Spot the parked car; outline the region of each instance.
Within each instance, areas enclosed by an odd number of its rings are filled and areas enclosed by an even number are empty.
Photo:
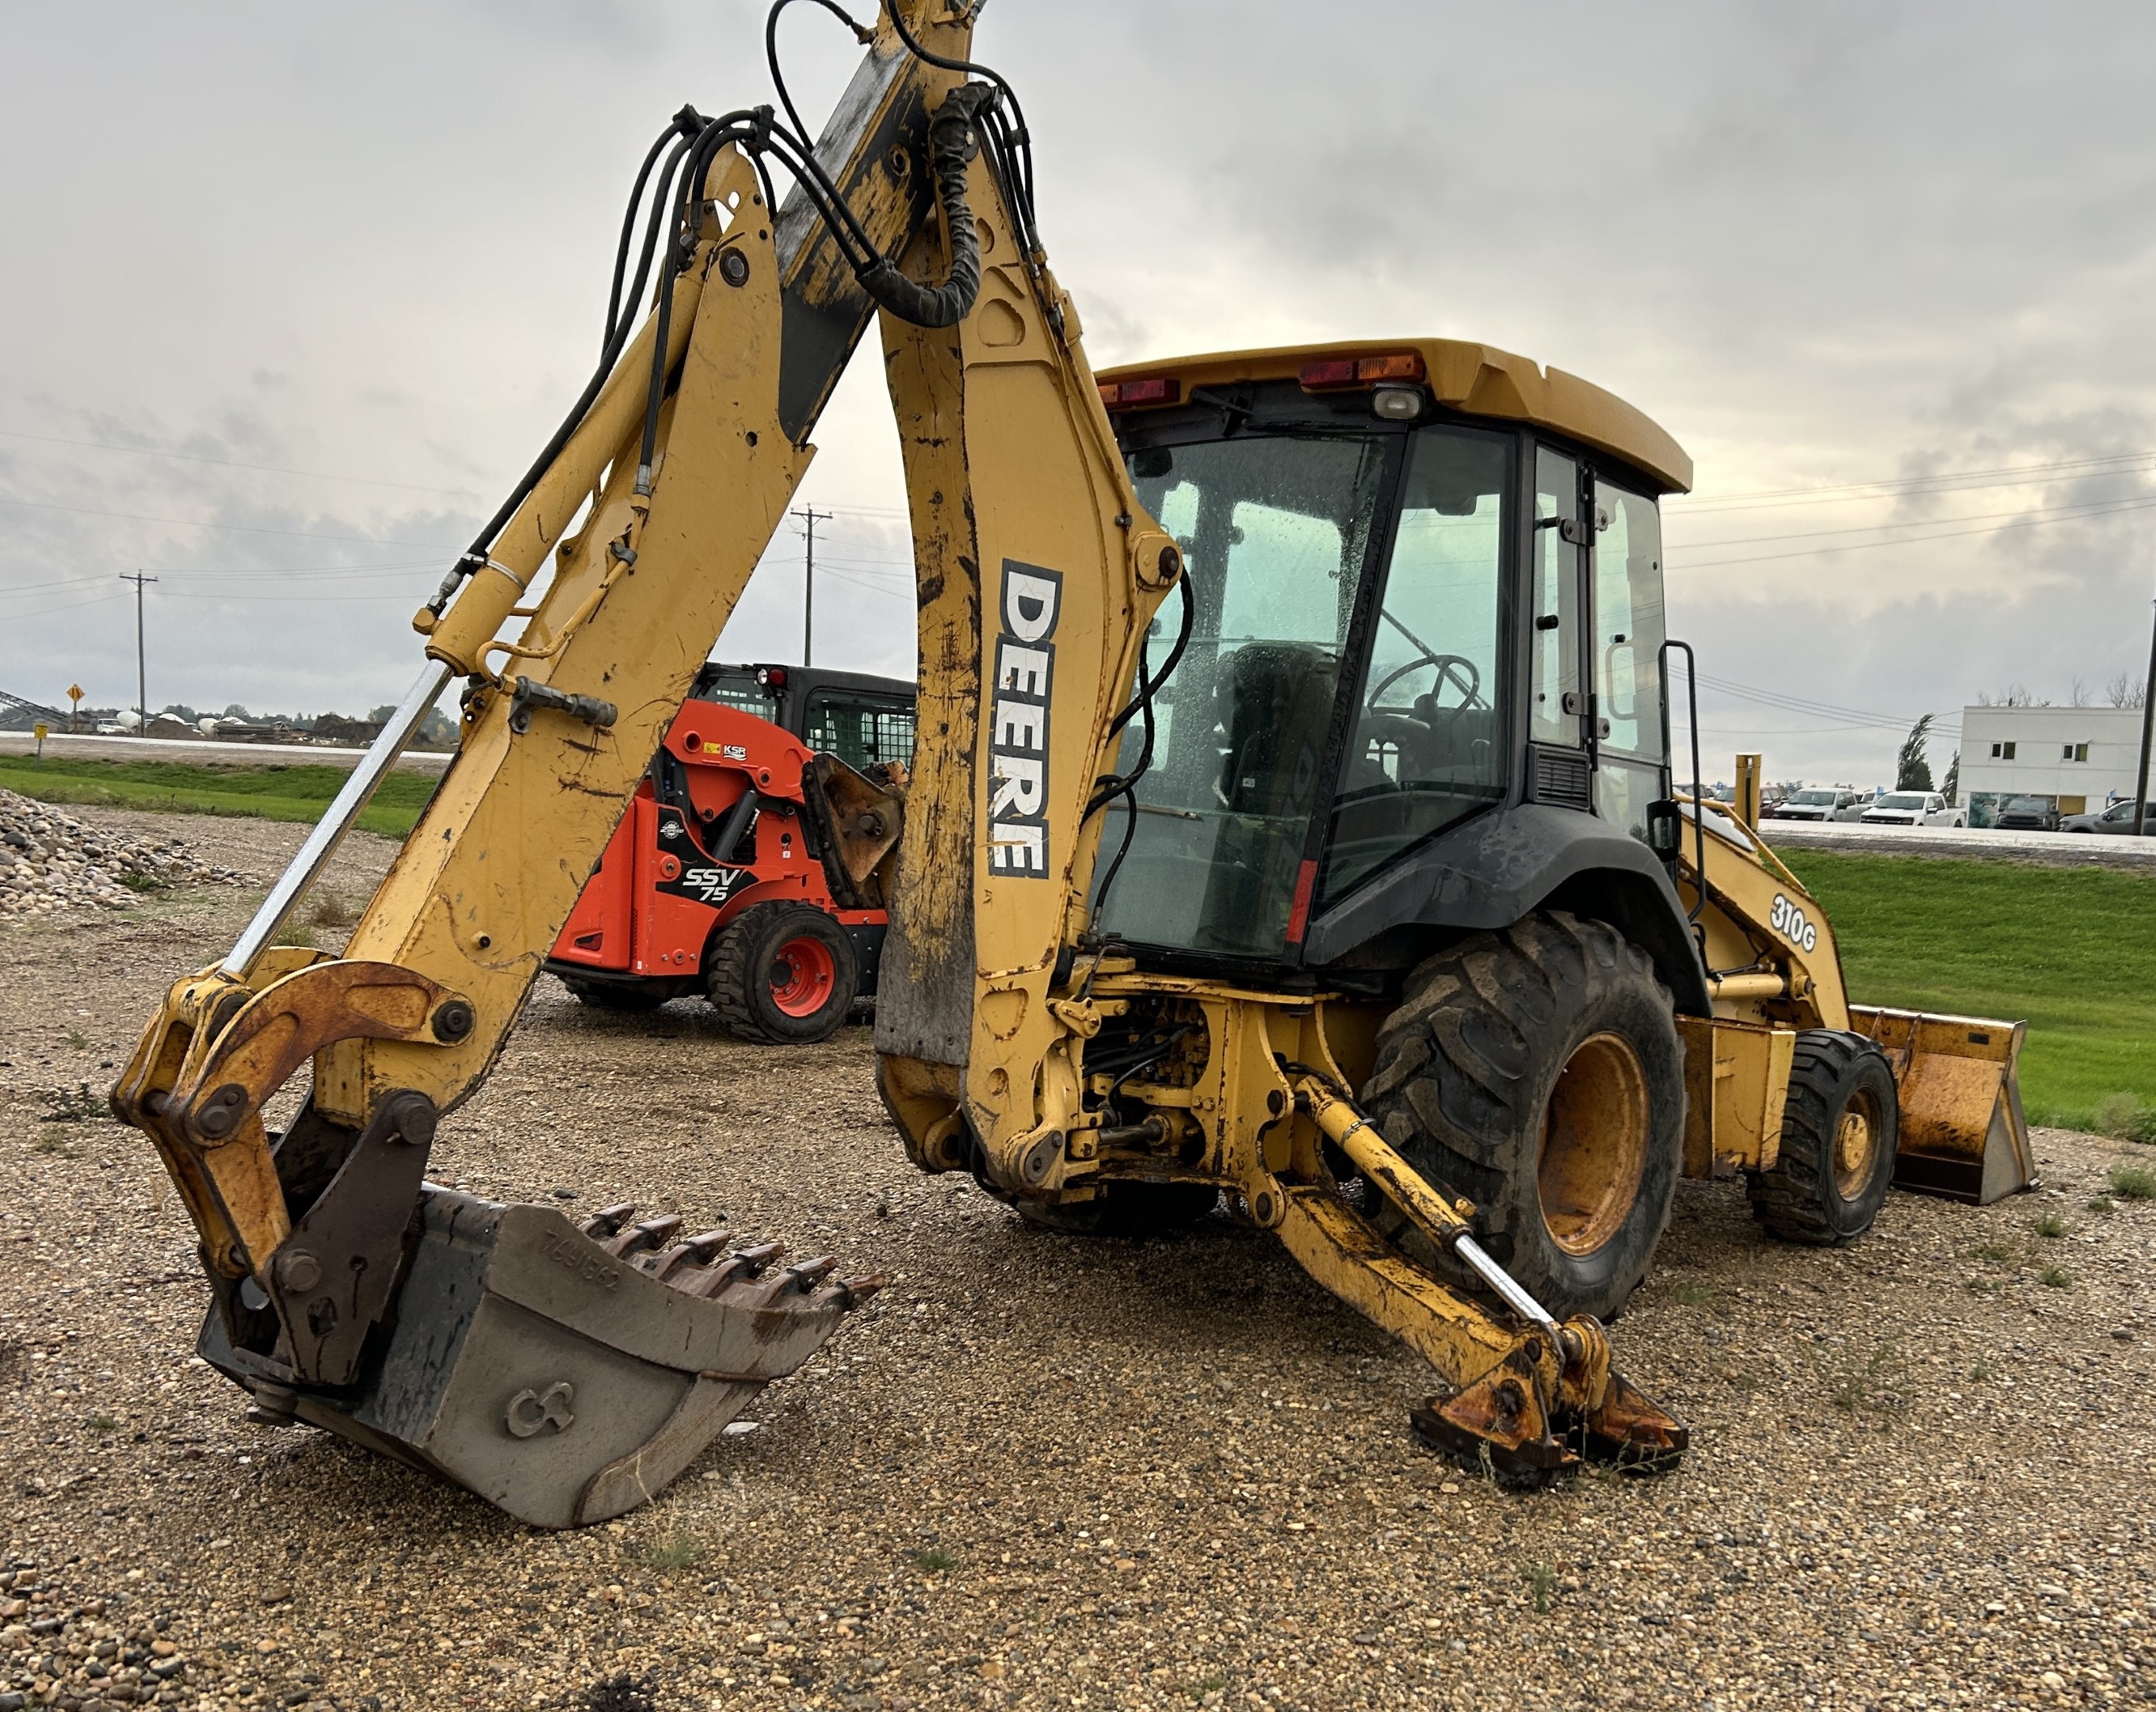
[[[1776,819],[1812,823],[1859,821],[1872,800],[1869,797],[1846,787],[1808,788],[1791,792],[1777,808]]]
[[[1861,814],[1863,824],[1939,827],[1964,827],[1967,823],[1966,811],[1948,806],[1942,792],[1899,792],[1885,794]]]
[[[2128,800],[2118,802],[2102,810],[2065,817],[2060,822],[2058,830],[2077,833],[2133,836],[2136,833],[2137,802]],[[2153,828],[2156,828],[2156,807],[2152,807],[2149,821]]]
[[[2054,831],[2059,829],[2060,819],[2055,802],[2050,799],[2031,797],[2017,797],[2008,799],[1999,811],[1995,824],[2000,829]]]

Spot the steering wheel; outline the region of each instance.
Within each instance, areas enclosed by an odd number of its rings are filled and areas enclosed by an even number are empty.
[[[1424,667],[1435,667],[1438,674],[1429,697],[1432,710],[1454,719],[1470,709],[1480,705],[1480,670],[1472,660],[1454,654],[1426,652],[1387,674],[1371,691],[1366,700],[1365,715],[1383,718],[1417,717],[1393,710],[1380,710],[1377,704],[1384,692],[1402,678]],[[1462,699],[1457,705],[1440,706],[1438,700],[1448,682],[1459,689]]]

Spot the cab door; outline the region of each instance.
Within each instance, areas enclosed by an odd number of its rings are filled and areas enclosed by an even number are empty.
[[[1666,633],[1662,546],[1655,497],[1598,473],[1593,479],[1589,497],[1593,527],[1585,633],[1589,698],[1585,724],[1595,767],[1594,797],[1597,812],[1612,824],[1645,840],[1646,805],[1669,794],[1667,730],[1660,648]]]

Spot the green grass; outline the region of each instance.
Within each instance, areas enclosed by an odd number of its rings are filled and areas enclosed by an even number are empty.
[[[33,760],[27,756],[0,756],[0,786],[50,803],[131,807],[159,812],[250,817],[311,824],[318,820],[349,775],[341,768],[316,765],[202,765],[159,761]],[[400,839],[408,834],[438,782],[432,775],[393,771],[356,823],[362,829]]]
[[[2113,1166],[2108,1175],[2109,1187],[2112,1194],[2121,1199],[2138,1202],[2156,1200],[2156,1171],[2144,1166],[2129,1163]]]
[[[2118,1110],[2123,1094],[2141,1107],[2156,1107],[2156,1058],[2148,995],[2156,988],[2156,878],[2116,870],[2025,868],[2001,862],[1933,860],[1809,851],[1779,852],[1825,907],[1836,933],[1852,999],[1858,1002],[2029,1022],[2020,1074],[2025,1107],[2032,1121],[2095,1129],[2100,1106]]]

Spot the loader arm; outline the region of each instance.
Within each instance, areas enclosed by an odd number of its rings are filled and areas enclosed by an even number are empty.
[[[903,802],[869,786],[845,797],[819,764],[849,879],[896,864],[877,1023],[881,1089],[914,1160],[927,1170],[967,1169],[1006,1201],[1082,1202],[1118,1173],[1169,1170],[1225,1187],[1331,1289],[1430,1356],[1448,1384],[1425,1430],[1530,1474],[1570,1465],[1575,1444],[1648,1465],[1681,1451],[1683,1431],[1619,1380],[1593,1320],[1555,1324],[1466,1237],[1464,1219],[1363,1125],[1306,996],[1194,986],[1147,976],[1091,930],[1086,906],[1136,685],[1151,681],[1148,632],[1188,572],[1177,544],[1138,504],[1081,345],[1078,313],[1049,269],[1035,229],[1022,120],[1000,79],[968,81],[972,9],[949,0],[892,0],[811,163],[769,110],[677,117],[650,229],[665,238],[649,315],[610,327],[607,362],[535,469],[416,620],[429,663],[390,727],[223,962],[176,982],[112,1098],[116,1114],[148,1133],[186,1197],[217,1298],[203,1348],[273,1418],[300,1418],[450,1476],[531,1522],[567,1526],[619,1513],[670,1479],[762,1384],[791,1370],[877,1280],[834,1281],[828,1258],[778,1269],[774,1252],[613,1207],[575,1227],[553,1209],[494,1206],[424,1183],[434,1126],[485,1080],[582,889],[803,477],[816,418],[874,314],[901,434],[919,576],[919,741]],[[401,744],[453,677],[465,680],[459,755],[338,958],[270,945]],[[1086,1053],[1106,1020],[1164,1005],[1204,1017],[1209,1093],[1162,1086],[1144,1123],[1110,1126]],[[1385,1231],[1444,1249],[1495,1294],[1495,1313],[1445,1288]],[[310,1060],[311,1095],[280,1139],[264,1128],[265,1105]],[[1353,1159],[1392,1213],[1351,1207],[1327,1157]],[[775,218],[766,185],[773,158],[799,178]]]

